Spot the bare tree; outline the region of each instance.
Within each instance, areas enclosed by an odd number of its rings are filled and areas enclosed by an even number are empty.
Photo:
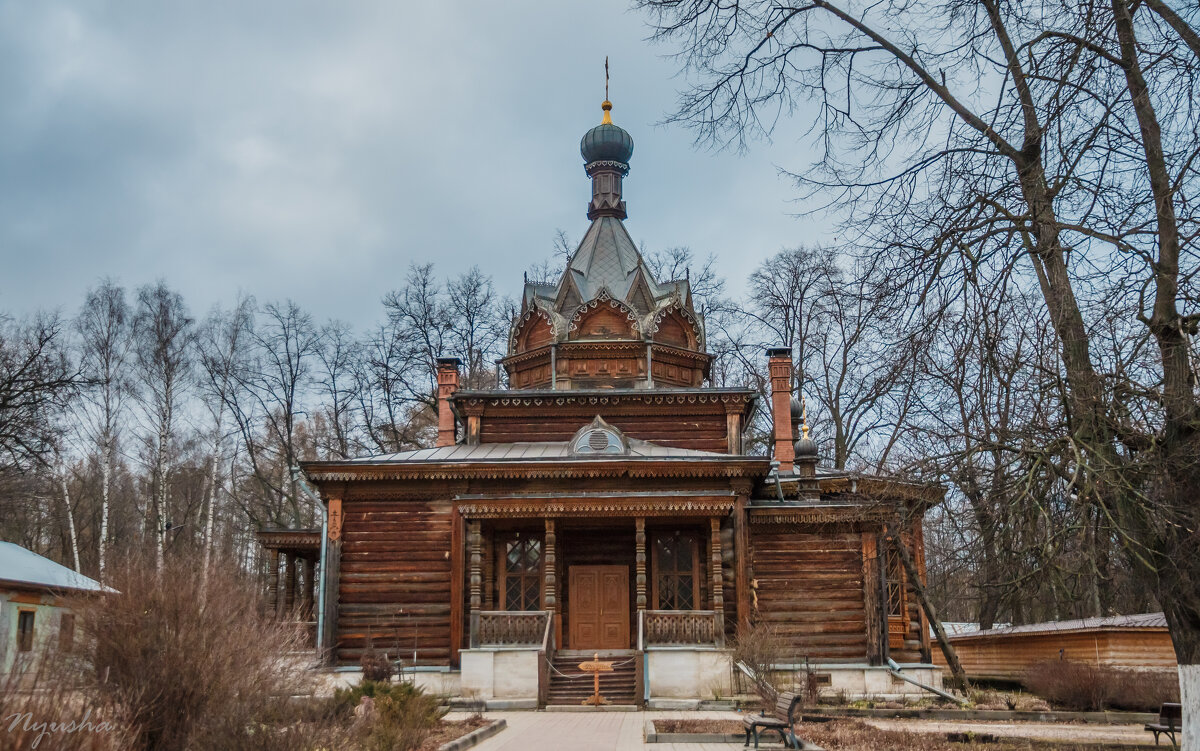
[[[685,94],[675,120],[696,126],[705,138],[742,144],[802,100],[815,102],[824,158],[813,169],[796,175],[800,184],[835,201],[859,244],[875,262],[870,269],[922,308],[934,292],[951,301],[961,280],[986,270],[995,279],[1039,295],[1053,331],[1063,378],[1063,451],[1042,458],[1067,483],[1067,498],[1097,506],[1109,517],[1135,570],[1164,607],[1178,655],[1184,698],[1200,696],[1200,552],[1200,508],[1193,501],[1200,489],[1200,437],[1192,340],[1198,320],[1190,287],[1196,266],[1191,195],[1196,183],[1197,57],[1169,17],[1118,1],[1055,2],[1032,9],[1021,3],[922,0],[857,7],[819,0],[793,7],[763,2],[724,4],[706,0],[643,0],[656,22],[660,38],[680,41],[683,63],[696,73],[697,87]],[[1095,308],[1116,309],[1142,331],[1123,345],[1139,353],[1138,367],[1116,374],[1107,372],[1102,343],[1088,319]],[[1148,339],[1158,351],[1151,358],[1139,344]],[[1189,746],[1200,744],[1198,726]]]
[[[133,345],[132,324],[133,315],[125,296],[125,290],[113,281],[105,279],[95,288],[88,291],[82,310],[76,320],[76,328],[79,334],[81,366],[86,386],[80,406],[90,437],[96,448],[100,470],[100,527],[97,540],[99,580],[104,582],[109,542],[109,524],[113,472],[125,415],[126,401],[131,392],[130,358]]]
[[[234,393],[247,370],[247,351],[253,336],[253,299],[241,296],[231,311],[213,310],[200,327],[196,340],[200,368],[199,393],[211,420],[208,477],[205,488],[205,501],[201,514],[203,526],[202,545],[205,583],[210,570],[214,543],[214,529],[218,503],[220,478],[219,473],[223,463],[228,430],[226,420],[230,404],[237,404],[237,399]]]
[[[194,324],[179,293],[170,289],[163,280],[139,289],[133,324],[139,390],[138,395],[147,432],[146,442],[151,455],[151,500],[147,522],[155,550],[157,567],[161,570],[164,561],[166,525],[172,522],[169,517],[169,488],[173,443],[177,438],[180,411],[186,392],[192,385],[192,347]]]
[[[54,418],[56,412],[62,408],[79,381],[78,373],[69,360],[64,344],[63,324],[56,316],[43,315],[21,323],[0,314],[0,474],[27,471],[38,465],[47,466],[52,460],[59,428]]]

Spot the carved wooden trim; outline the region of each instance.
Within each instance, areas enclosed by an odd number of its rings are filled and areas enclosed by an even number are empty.
[[[553,501],[475,501],[459,503],[457,507],[463,516],[472,519],[568,517],[622,517],[637,516],[652,517],[675,516],[710,516],[715,513],[727,514],[734,508],[735,500],[731,498],[707,500],[672,500],[655,498],[643,500],[608,499]]]
[[[478,612],[482,606],[482,563],[481,540],[481,526],[479,522],[473,521],[468,524],[469,570],[469,596],[470,608],[473,614]]]
[[[766,473],[767,458],[751,459],[718,456],[709,459],[653,457],[643,458],[628,457],[612,461],[585,458],[574,460],[559,459],[495,464],[480,462],[453,462],[441,464],[364,464],[356,468],[343,466],[333,469],[310,468],[307,473],[316,482],[338,481],[342,482],[421,479],[436,480],[471,479],[536,479],[620,477],[657,477],[672,478],[695,477],[729,477],[760,476]],[[382,496],[356,489],[353,498],[385,497],[390,498],[401,494],[388,492]],[[430,492],[412,491],[411,498],[415,500],[428,499]]]
[[[800,508],[781,506],[777,508],[748,508],[750,522],[754,524],[821,524],[845,522],[893,520],[897,511],[893,508],[881,508],[877,505],[863,506]]]
[[[712,602],[713,608],[719,615],[723,614],[724,607],[723,592],[722,557],[722,548],[720,532],[720,518],[711,518],[710,523],[710,541],[712,588]]]
[[[335,542],[341,538],[342,528],[344,517],[342,506],[342,499],[338,498],[330,498],[328,504],[327,510],[328,526],[328,540]]]

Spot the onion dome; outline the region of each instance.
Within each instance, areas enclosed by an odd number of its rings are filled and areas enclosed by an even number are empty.
[[[627,164],[632,156],[634,146],[632,137],[623,129],[613,124],[610,113],[612,106],[611,101],[605,100],[602,105],[604,112],[602,123],[588,131],[581,140],[581,154],[585,162],[609,161]]]
[[[807,423],[807,414],[806,406],[801,399],[792,397],[790,405],[791,418],[794,424],[801,424],[800,436],[793,444],[794,453],[797,460],[804,459],[816,459],[818,455],[818,448],[816,444],[809,436],[809,429]]]
[[[793,446],[796,459],[806,458],[816,458],[818,455],[818,448],[815,442],[807,435],[807,430],[801,438],[794,442]]]

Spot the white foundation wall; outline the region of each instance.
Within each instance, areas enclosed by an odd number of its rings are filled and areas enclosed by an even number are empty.
[[[475,649],[460,651],[460,696],[487,701],[494,699],[508,700],[523,699],[538,699],[538,668],[539,652],[535,650],[491,650]]]
[[[816,664],[809,667],[812,673],[820,677],[828,677],[828,681],[819,683],[819,690],[822,696],[844,695],[848,700],[867,699],[900,700],[932,696],[929,692],[894,675],[885,667],[858,665]],[[941,668],[931,665],[903,665],[902,670],[903,674],[923,684],[939,689],[943,688]],[[781,685],[786,686],[792,681],[800,681],[803,672],[781,671],[782,675],[777,675]]]
[[[647,650],[645,654],[645,669],[649,687],[649,698],[690,699],[711,699],[731,696],[730,652],[726,650],[702,650],[668,649],[664,650]]]

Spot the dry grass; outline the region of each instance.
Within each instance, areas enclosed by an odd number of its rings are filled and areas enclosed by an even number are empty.
[[[1140,711],[1157,711],[1163,702],[1179,702],[1179,685],[1176,671],[1136,670],[1120,669],[1067,661],[1047,661],[1031,666],[1022,680],[1029,690],[1057,706],[1073,710],[1094,711],[1106,709],[1120,709]]]
[[[112,568],[110,584],[119,592],[75,603],[81,644],[79,680],[123,718],[132,736],[125,748],[145,751],[207,749],[274,751],[326,748],[346,736],[330,716],[301,716],[287,696],[306,691],[303,675],[287,655],[298,647],[296,630],[276,622],[263,611],[254,585],[231,569],[213,567],[205,590],[195,560],[180,557],[169,560],[161,573],[146,561],[127,561]]]

